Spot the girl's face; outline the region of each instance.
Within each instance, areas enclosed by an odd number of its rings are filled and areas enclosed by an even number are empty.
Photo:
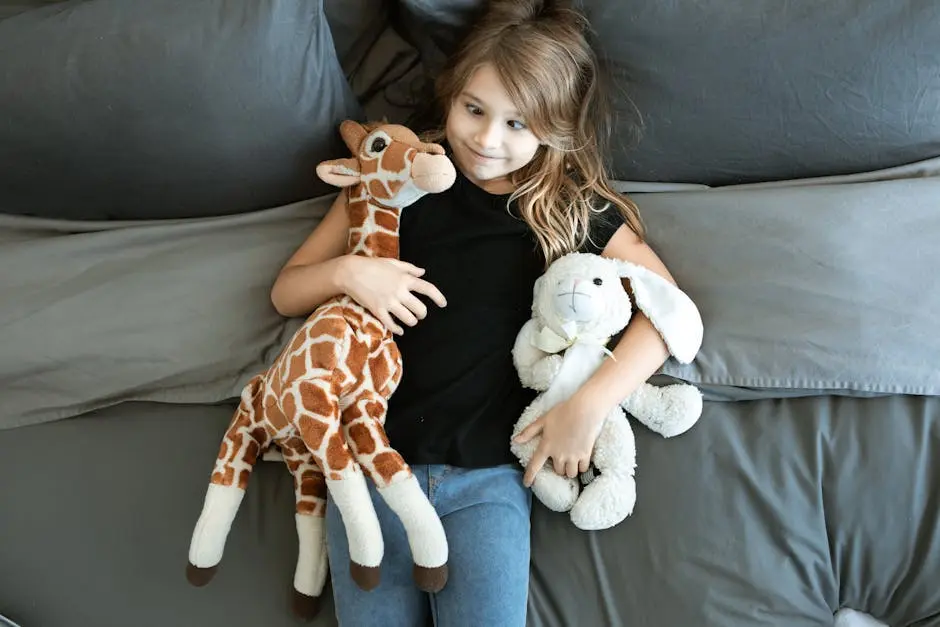
[[[490,193],[508,193],[514,190],[508,175],[531,162],[541,143],[528,128],[492,66],[484,65],[474,72],[464,89],[454,100],[447,116],[446,133],[456,165],[467,178]]]

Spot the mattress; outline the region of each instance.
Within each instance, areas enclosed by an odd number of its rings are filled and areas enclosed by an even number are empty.
[[[579,532],[566,517],[535,504],[529,625],[540,627],[584,626],[679,627],[829,626],[840,606],[867,611],[893,626],[940,627],[940,398],[894,395],[874,398],[821,396],[706,403],[700,423],[685,435],[667,441],[636,425],[638,498],[635,514],[612,530]],[[185,577],[188,542],[201,505],[218,442],[230,416],[230,405],[179,405],[145,402],[122,404],[71,419],[0,431],[0,612],[26,627],[118,626],[295,625],[289,601],[296,549],[291,480],[279,463],[260,463],[231,532],[218,575],[206,588],[191,588]],[[334,625],[329,597],[315,626]]]

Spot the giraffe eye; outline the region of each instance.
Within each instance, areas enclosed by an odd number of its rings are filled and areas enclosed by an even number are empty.
[[[387,146],[387,140],[383,137],[377,137],[373,140],[370,148],[372,152],[377,153],[382,152]]]

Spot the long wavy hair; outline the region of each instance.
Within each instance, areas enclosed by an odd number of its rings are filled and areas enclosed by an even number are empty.
[[[445,114],[479,67],[491,64],[534,135],[543,143],[530,163],[510,175],[515,190],[510,199],[533,230],[547,265],[559,257],[582,247],[589,236],[592,213],[604,210],[610,203],[620,211],[627,225],[642,239],[645,233],[636,204],[613,189],[603,160],[612,128],[605,83],[596,55],[586,36],[589,26],[585,17],[566,2],[546,0],[491,0],[437,79],[435,87],[438,105]],[[430,139],[439,140],[445,135],[442,128],[429,134]]]

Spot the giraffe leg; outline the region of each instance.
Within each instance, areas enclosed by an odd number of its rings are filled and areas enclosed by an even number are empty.
[[[283,404],[297,408],[295,424],[304,443],[324,472],[329,494],[336,504],[345,525],[351,560],[350,568],[351,576],[361,589],[370,590],[378,585],[380,577],[380,566],[384,553],[384,542],[379,523],[363,473],[346,443],[341,428],[338,395],[333,389],[333,381],[329,376],[298,381],[291,388]]]
[[[263,380],[260,375],[255,377],[243,388],[240,402],[221,444],[199,518],[196,524],[190,544],[187,569],[187,578],[194,586],[203,586],[212,579],[220,562],[230,529],[245,493],[250,475],[260,451],[267,446],[269,437],[260,422]]]
[[[292,474],[295,488],[296,510],[295,516],[299,543],[299,552],[294,579],[294,611],[301,618],[312,619],[319,613],[321,596],[328,572],[326,544],[325,517],[327,490],[324,476],[316,464],[313,457],[300,438],[294,437],[280,443],[285,462]]]
[[[343,413],[343,427],[348,441],[361,466],[376,484],[379,494],[400,519],[406,531],[414,562],[414,578],[417,586],[424,591],[437,592],[443,588],[448,578],[448,544],[440,518],[409,467],[399,453],[390,446],[383,424],[388,400],[375,391],[363,391]]]

